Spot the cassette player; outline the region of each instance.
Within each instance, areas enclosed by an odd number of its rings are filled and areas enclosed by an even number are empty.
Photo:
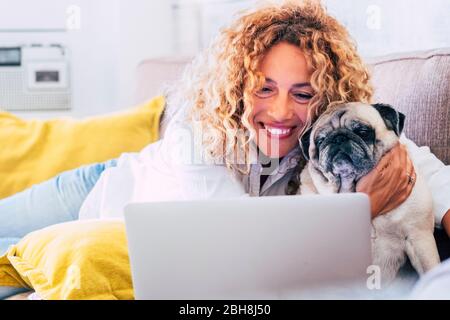
[[[70,79],[70,65],[67,50],[63,45],[51,45],[47,46],[39,45],[29,45],[31,46],[5,47],[0,47],[0,108],[10,111],[19,110],[67,110],[71,108],[71,101],[72,99]]]

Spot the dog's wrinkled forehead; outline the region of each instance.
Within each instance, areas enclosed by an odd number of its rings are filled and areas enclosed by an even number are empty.
[[[317,125],[315,127],[325,130],[343,128],[351,128],[359,122],[371,126],[376,130],[377,128],[384,129],[385,127],[383,120],[377,110],[370,105],[356,102],[334,106],[321,115],[317,121]]]

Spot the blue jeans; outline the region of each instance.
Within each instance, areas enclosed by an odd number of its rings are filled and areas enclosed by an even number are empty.
[[[117,160],[113,159],[106,162],[89,165],[65,172],[45,182],[36,185],[26,190],[7,198],[0,200],[0,248],[2,241],[11,241],[18,238],[21,238],[30,232],[55,224],[78,219],[79,211],[83,202],[98,180],[102,172],[107,168],[116,166]]]

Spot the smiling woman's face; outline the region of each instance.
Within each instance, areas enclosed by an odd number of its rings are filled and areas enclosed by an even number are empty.
[[[264,86],[253,95],[253,110],[250,118],[250,122],[256,130],[256,141],[259,149],[267,156],[271,158],[279,158],[284,156],[297,146],[299,135],[306,123],[308,111],[308,104],[314,93],[310,83],[312,71],[309,67],[302,51],[296,46],[283,42],[272,47],[267,53],[261,62],[259,70],[265,77]]]

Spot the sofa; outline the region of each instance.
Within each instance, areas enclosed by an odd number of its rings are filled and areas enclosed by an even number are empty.
[[[406,115],[405,134],[419,146],[429,146],[432,152],[446,165],[450,165],[450,47],[425,51],[398,53],[372,58],[366,60],[372,75],[372,81],[375,91],[374,102],[381,102],[390,104]],[[145,101],[150,97],[161,93],[166,85],[180,76],[186,64],[191,61],[192,57],[167,57],[144,60],[137,68],[137,79],[136,102]],[[450,256],[450,240],[443,230],[436,229],[435,235],[442,261]],[[162,128],[164,131],[164,121]]]
[[[427,51],[402,53],[367,59],[372,75],[375,92],[375,102],[390,103],[406,115],[405,134],[419,145],[429,146],[432,152],[448,166],[450,162],[450,48],[445,48]],[[178,78],[191,57],[168,57],[162,58],[145,60],[137,68],[137,78],[136,103],[146,101],[161,94],[165,85]],[[435,236],[442,261],[450,257],[450,239],[443,231],[436,229]],[[407,264],[401,272],[411,275],[412,269],[411,264]],[[164,125],[167,121],[162,121],[160,137],[165,130]]]

